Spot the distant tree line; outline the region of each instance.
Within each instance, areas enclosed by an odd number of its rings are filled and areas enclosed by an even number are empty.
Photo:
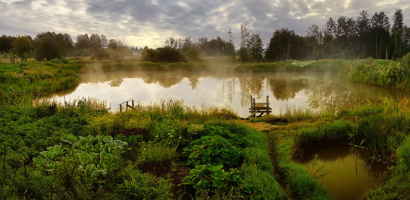
[[[171,38],[165,41],[165,46],[179,50],[185,54],[191,51],[200,53],[205,56],[216,56],[220,55],[231,56],[237,56],[241,61],[252,60],[263,58],[276,61],[292,59],[297,60],[336,59],[348,59],[372,57],[378,59],[392,59],[401,58],[410,51],[410,28],[403,24],[403,15],[402,10],[398,9],[393,16],[393,25],[391,26],[388,18],[384,12],[375,12],[371,18],[365,10],[360,12],[359,16],[355,19],[351,17],[342,16],[335,20],[330,17],[324,26],[313,25],[309,27],[306,35],[302,36],[287,28],[278,29],[273,34],[265,50],[259,32],[252,32],[246,24],[240,26],[240,43],[238,49],[235,46],[231,28],[228,32],[228,42],[219,37],[210,40],[205,37],[196,39],[194,42],[188,37],[184,39],[177,39]]]
[[[90,37],[87,33],[78,35],[76,41],[74,42],[69,34],[65,33],[45,32],[43,33],[39,33],[34,39],[29,36],[8,36],[3,34],[0,38],[0,53],[10,53],[10,60],[14,60],[15,57],[19,57],[23,61],[29,57],[33,57],[37,60],[50,60],[67,56],[69,54],[73,56],[94,56],[98,59],[104,59],[109,58],[114,53],[116,55],[111,57],[120,57],[128,54],[132,54],[131,50],[138,50],[138,48],[125,45],[122,41],[114,39],[108,40],[105,35],[91,34]]]
[[[402,58],[406,53],[410,52],[410,28],[403,24],[403,15],[402,10],[398,9],[393,16],[393,26],[390,25],[389,19],[384,12],[375,12],[371,18],[367,11],[363,10],[356,19],[351,17],[341,16],[336,20],[329,18],[325,25],[320,28],[318,25],[312,25],[307,32],[306,36],[297,35],[293,30],[285,29],[276,30],[271,38],[267,48],[265,58],[273,60],[299,59],[348,59],[372,57],[378,59],[391,59]]]
[[[378,59],[392,59],[401,58],[410,51],[410,28],[403,24],[403,10],[397,9],[393,16],[393,25],[390,25],[389,19],[384,12],[376,12],[370,17],[367,11],[362,10],[357,18],[342,16],[336,20],[329,18],[324,26],[313,25],[309,27],[306,35],[297,35],[294,31],[287,28],[283,28],[275,31],[265,49],[259,32],[252,32],[246,24],[240,26],[240,45],[235,47],[232,29],[228,30],[228,41],[218,37],[211,39],[204,37],[193,40],[189,37],[176,39],[172,37],[165,41],[165,50],[159,51],[162,47],[144,54],[150,60],[161,60],[161,55],[165,52],[176,55],[171,49],[179,51],[185,56],[191,59],[198,59],[199,55],[206,56],[230,56],[237,57],[242,61],[259,59],[263,58],[276,61],[292,59],[297,60],[332,59],[347,59],[372,57]],[[98,59],[117,58],[133,52],[147,51],[149,47],[140,48],[127,46],[122,41],[114,39],[108,40],[104,34],[79,34],[74,42],[69,34],[47,32],[38,34],[33,40],[30,36],[11,36],[1,35],[0,40],[0,52],[10,53],[10,58],[19,57],[24,60],[30,55],[38,60],[49,60],[67,55],[78,56],[88,56],[93,55]]]

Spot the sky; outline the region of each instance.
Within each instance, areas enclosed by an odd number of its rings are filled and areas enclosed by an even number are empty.
[[[166,40],[171,37],[176,38],[190,37],[194,40],[199,37],[215,38],[219,36],[224,39],[228,39],[227,32],[231,27],[234,35],[236,45],[239,45],[240,31],[241,24],[247,24],[253,32],[259,32],[266,46],[274,31],[281,28],[288,28],[294,30],[297,34],[306,35],[309,26],[314,24],[323,26],[330,17],[336,19],[343,15],[344,16],[357,18],[361,10],[366,10],[371,17],[375,12],[383,11],[389,18],[392,24],[393,13],[398,9],[402,9],[404,16],[404,24],[410,25],[410,0],[218,0],[117,0],[0,0],[0,34],[13,35],[30,35],[34,37],[39,33],[49,31],[59,33],[69,33],[75,41],[78,34],[92,33],[103,34],[109,39],[119,39],[128,45],[142,47],[147,46],[153,48],[164,46]]]

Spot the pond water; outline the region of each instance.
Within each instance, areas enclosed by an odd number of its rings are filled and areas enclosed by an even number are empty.
[[[243,117],[249,116],[250,95],[253,95],[257,103],[265,102],[268,94],[273,114],[285,113],[290,108],[312,109],[313,111],[351,108],[363,104],[378,102],[387,97],[393,97],[398,94],[388,89],[352,83],[341,79],[336,75],[330,74],[282,73],[226,73],[216,72],[212,73],[186,72],[149,72],[137,71],[130,72],[90,73],[81,75],[80,83],[77,87],[52,94],[46,97],[60,101],[76,99],[82,97],[91,97],[106,101],[115,110],[119,108],[119,104],[127,100],[133,99],[139,103],[159,102],[160,100],[172,98],[183,99],[186,104],[199,107],[204,105],[208,107],[214,106],[219,107],[228,107]]]
[[[323,174],[323,172],[328,172],[323,178],[319,178],[318,181],[322,183],[329,193],[337,199],[345,200],[358,199],[367,191],[378,186],[379,185],[385,183],[387,176],[388,168],[387,170],[387,165],[370,159],[368,157],[372,155],[368,151],[350,146],[335,146],[323,148],[311,149],[304,152],[304,158],[303,163],[311,172],[316,170],[311,170],[313,166],[312,163],[317,153],[317,163],[315,169],[324,165],[322,173],[317,173],[317,175]]]

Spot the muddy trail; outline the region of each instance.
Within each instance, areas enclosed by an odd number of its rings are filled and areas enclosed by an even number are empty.
[[[274,143],[270,138],[269,141],[269,155],[273,166],[276,179],[280,185],[287,194],[290,199],[294,200],[298,200],[298,198],[292,193],[287,189],[286,184],[284,180],[284,175],[280,172],[279,167],[276,161],[276,158],[274,150],[275,148]]]
[[[274,168],[274,176],[282,188],[287,194],[290,199],[294,200],[298,200],[300,198],[298,198],[287,189],[286,184],[284,180],[284,175],[280,172],[279,167],[276,161],[275,150],[275,143],[269,137],[269,154],[272,164]],[[249,120],[237,120],[237,122],[245,125],[262,132],[267,133],[272,131],[283,130],[289,128],[289,125],[273,125],[268,123],[262,122],[253,123],[248,121]]]

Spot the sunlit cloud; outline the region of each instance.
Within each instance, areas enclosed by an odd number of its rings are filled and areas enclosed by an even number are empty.
[[[264,39],[264,44],[266,44],[276,29],[287,28],[294,30],[298,34],[305,35],[308,27],[314,24],[321,26],[325,24],[326,20],[331,17],[336,19],[342,15],[356,18],[361,10],[367,10],[371,17],[375,12],[384,11],[391,21],[395,9],[402,9],[404,14],[404,23],[410,26],[410,7],[407,0],[289,0],[264,0],[220,1],[212,0],[208,1],[196,0],[176,1],[164,0],[114,0],[110,1],[92,0],[0,0],[0,34],[15,35],[30,35],[34,36],[41,32],[50,31],[68,33],[75,39],[78,34],[93,33],[104,34],[109,38],[119,39],[129,45],[141,47],[147,46],[152,47],[159,47],[164,45],[166,38],[190,37],[194,39],[200,37],[213,38],[217,36],[227,39],[227,31],[232,27],[237,44],[239,44],[240,32],[240,24],[247,24],[254,31],[259,31]]]

